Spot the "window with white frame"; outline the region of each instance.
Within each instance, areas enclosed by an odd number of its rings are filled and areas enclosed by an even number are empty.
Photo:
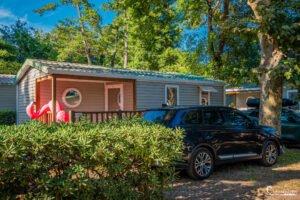
[[[70,108],[74,108],[79,106],[81,102],[82,98],[82,96],[79,90],[74,88],[69,88],[65,90],[63,94],[63,101],[66,106]]]
[[[201,105],[210,105],[210,93],[206,91],[201,91]]]
[[[202,105],[210,105],[211,103],[211,101],[210,96],[211,98],[211,93],[217,93],[218,91],[217,89],[211,86],[200,86],[199,89],[199,104]]]
[[[165,88],[165,101],[166,105],[170,106],[179,105],[179,86],[177,85],[166,85]]]

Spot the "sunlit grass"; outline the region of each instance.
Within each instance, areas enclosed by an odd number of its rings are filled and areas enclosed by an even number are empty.
[[[287,149],[285,153],[281,156],[279,158],[278,163],[280,166],[289,165],[299,164],[299,170],[300,168],[300,149]]]

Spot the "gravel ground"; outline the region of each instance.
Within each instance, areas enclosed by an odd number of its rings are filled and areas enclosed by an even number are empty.
[[[170,185],[170,189],[165,191],[165,199],[192,199],[190,200],[198,199],[211,199],[215,200],[234,199],[246,199],[244,200],[256,199],[285,200],[283,199],[292,200],[300,200],[300,149],[292,149],[294,150],[289,150],[281,157],[276,165],[268,168],[260,166],[257,162],[245,162],[218,166],[210,178],[200,181],[194,181],[190,179],[183,173],[180,174],[180,179]]]

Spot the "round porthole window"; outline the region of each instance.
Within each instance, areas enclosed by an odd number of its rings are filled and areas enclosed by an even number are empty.
[[[72,108],[74,108],[80,105],[82,98],[81,94],[78,89],[72,88],[70,88],[66,90],[65,91],[63,94],[63,101],[66,106]]]

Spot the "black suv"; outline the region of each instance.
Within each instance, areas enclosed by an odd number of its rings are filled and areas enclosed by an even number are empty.
[[[203,179],[209,177],[212,172],[215,165],[235,161],[239,161],[257,159],[265,166],[271,166],[275,164],[282,151],[282,145],[279,137],[275,136],[275,128],[259,126],[257,120],[253,120],[239,111],[235,109],[227,107],[207,106],[185,106],[181,107],[165,107],[157,109],[146,110],[144,114],[144,119],[157,123],[159,123],[171,128],[181,128],[185,130],[185,137],[184,141],[185,147],[184,151],[183,162],[177,164],[177,167],[184,168],[187,170],[189,176],[194,179]]]

